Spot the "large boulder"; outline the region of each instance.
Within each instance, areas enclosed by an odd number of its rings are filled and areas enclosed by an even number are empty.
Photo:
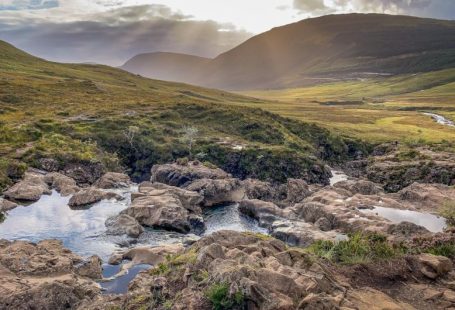
[[[272,236],[284,242],[293,246],[300,246],[305,247],[310,245],[318,240],[336,240],[338,235],[335,231],[323,231],[311,224],[303,221],[295,220],[279,220],[273,222],[269,230]]]
[[[281,209],[272,202],[267,202],[255,199],[250,199],[246,200],[242,200],[239,204],[239,212],[247,216],[249,216],[259,221],[259,225],[262,227],[269,228],[274,221],[278,220],[287,216],[287,212]]]
[[[183,251],[184,247],[180,244],[170,244],[153,247],[149,246],[145,246],[137,247],[118,252],[113,254],[109,260],[110,264],[120,264],[123,260],[127,260],[131,261],[126,268],[133,265],[142,264],[147,264],[156,266],[161,263],[166,261],[166,257],[177,254]]]
[[[104,199],[110,199],[114,198],[117,199],[121,199],[121,197],[114,193],[105,192],[95,188],[91,187],[82,190],[73,195],[70,199],[68,205],[71,207],[82,207],[93,204],[100,201]]]
[[[151,170],[151,178],[152,182],[158,182],[179,187],[184,187],[188,185],[192,182],[199,179],[222,179],[231,177],[229,174],[218,168],[210,168],[198,162],[190,162],[186,165],[180,165],[176,163],[159,165],[154,165]]]
[[[219,204],[231,202],[237,202],[241,200],[245,197],[245,190],[242,183],[239,179],[232,178],[216,179],[212,179],[202,178],[204,179],[199,179],[186,186],[186,189],[192,191],[199,193],[203,197],[202,206],[208,207]]]
[[[420,254],[417,259],[420,266],[420,272],[427,277],[431,279],[435,279],[446,274],[452,270],[453,266],[452,262],[449,258],[442,256],[438,256],[430,254]]]
[[[287,192],[286,194],[287,189],[283,186],[275,185],[268,182],[262,181],[255,179],[247,179],[243,181],[243,185],[245,189],[246,197],[244,198],[251,199],[257,199],[265,201],[272,201],[282,200],[286,198]]]
[[[3,198],[0,198],[0,212],[3,212],[11,210],[17,207],[18,205],[15,203]]]
[[[409,203],[413,205],[416,209],[431,212],[438,212],[440,207],[447,201],[455,201],[455,189],[453,186],[449,186],[441,184],[433,184],[417,183],[415,182],[409,186],[404,188],[398,192],[399,199],[405,203]]]
[[[123,188],[127,188],[130,185],[131,181],[129,176],[125,174],[121,173],[111,172],[107,172],[99,179],[95,182],[94,186],[103,189]]]
[[[64,165],[60,170],[61,173],[74,179],[79,186],[87,186],[91,185],[97,181],[104,174],[105,170],[104,166],[98,162],[69,162]]]
[[[106,234],[113,235],[126,235],[130,237],[137,238],[144,230],[143,228],[136,219],[132,217],[125,214],[121,214],[116,216],[111,217],[106,220],[105,224],[107,228]]]
[[[300,202],[307,197],[311,195],[311,193],[310,189],[308,185],[305,180],[299,179],[292,179],[292,178],[287,180],[287,195],[286,202],[290,204],[298,203]]]
[[[4,193],[5,198],[21,201],[38,201],[43,194],[50,194],[51,192],[47,184],[44,179],[44,175],[38,173],[32,172],[26,172],[22,180],[15,184]]]
[[[77,185],[75,180],[62,174],[56,172],[52,172],[45,175],[44,180],[47,184],[53,188],[63,196],[66,196],[71,195],[79,191],[80,191],[80,189]]]
[[[0,309],[73,309],[82,301],[92,299],[100,293],[99,285],[90,278],[101,278],[101,267],[99,258],[93,257],[85,261],[81,258],[63,247],[61,242],[56,240],[45,240],[36,244],[23,241],[10,242],[5,240],[0,240]]]

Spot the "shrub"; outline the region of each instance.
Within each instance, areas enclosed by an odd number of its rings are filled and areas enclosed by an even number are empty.
[[[448,226],[455,226],[455,202],[454,200],[450,200],[445,202],[444,202],[440,210],[439,211],[440,215],[446,218]]]
[[[356,233],[349,236],[349,239],[344,241],[336,242],[325,240],[320,240],[311,245],[308,249],[308,251],[320,257],[325,258],[334,262],[346,264],[352,264],[367,263],[372,261],[394,257],[398,254],[398,251],[389,244],[386,237],[375,233],[369,234]]]
[[[229,289],[229,284],[225,282],[221,283],[214,284],[207,289],[206,294],[207,297],[212,304],[214,310],[223,310],[239,308],[243,305],[244,301],[244,297],[242,292],[238,291],[230,296]]]

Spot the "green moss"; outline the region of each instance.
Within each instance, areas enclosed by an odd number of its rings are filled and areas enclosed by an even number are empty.
[[[150,274],[155,275],[163,275],[167,274],[170,270],[170,268],[168,264],[164,263],[159,263],[156,267],[150,270]]]
[[[244,302],[244,296],[242,292],[238,291],[231,295],[229,292],[229,284],[224,282],[225,283],[220,283],[214,284],[208,288],[206,292],[206,296],[211,303],[214,310],[223,310],[241,308]]]

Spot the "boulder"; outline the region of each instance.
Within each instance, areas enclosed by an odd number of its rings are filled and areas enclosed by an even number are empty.
[[[204,207],[208,207],[219,204],[231,202],[237,202],[245,197],[245,190],[242,183],[239,179],[232,178],[216,179],[209,179],[205,178],[203,179],[199,179],[186,186],[186,189],[192,191],[199,193],[203,198],[202,204]]]
[[[79,186],[89,186],[96,182],[105,172],[103,164],[96,162],[70,162],[65,164],[65,166],[61,169],[61,173],[75,180]]]
[[[106,234],[113,235],[126,235],[130,237],[137,238],[144,231],[142,226],[138,222],[135,218],[132,217],[125,214],[121,214],[116,216],[108,218],[105,223],[107,229]]]
[[[300,179],[292,179],[292,178],[287,180],[287,195],[286,202],[290,204],[298,203],[300,202],[307,197],[311,195],[311,192],[308,185],[304,180]]]
[[[122,197],[114,193],[110,193],[91,187],[89,188],[83,189],[75,194],[71,197],[68,203],[70,207],[82,207],[93,204],[100,201],[104,199],[121,199]]]
[[[417,260],[420,265],[420,272],[427,277],[431,279],[435,279],[441,276],[445,275],[452,270],[453,266],[452,262],[449,258],[442,256],[438,256],[430,254],[420,254],[417,258]]]
[[[82,301],[89,301],[100,293],[99,285],[87,276],[99,278],[101,274],[100,258],[93,257],[86,261],[63,247],[61,242],[56,240],[45,240],[36,244],[23,241],[10,242],[3,239],[0,243],[0,309],[73,309]]]
[[[198,162],[190,162],[186,165],[180,165],[176,163],[159,165],[154,165],[151,170],[151,182],[158,182],[179,187],[184,187],[188,185],[192,182],[199,179],[222,179],[231,177],[229,174],[218,168],[210,168]]]
[[[71,195],[79,191],[80,189],[77,185],[74,179],[71,178],[59,173],[55,172],[52,172],[45,175],[44,180],[47,184],[53,188],[63,196],[66,196]]]
[[[286,191],[287,189],[283,186],[277,186],[272,184],[268,182],[261,181],[256,179],[247,179],[243,181],[243,186],[245,189],[246,199],[257,199],[265,201],[269,201],[284,200],[286,197]]]
[[[429,232],[426,228],[419,225],[417,225],[413,223],[404,221],[397,224],[393,224],[389,226],[388,230],[387,228],[387,233],[394,236],[404,238],[408,238],[414,236],[425,234],[429,233]]]
[[[352,193],[352,195],[358,194],[367,195],[376,195],[380,194],[384,192],[381,186],[377,184],[370,181],[364,180],[360,180],[356,179],[358,180],[347,180],[339,182],[338,182],[333,186],[335,187],[344,189]]]
[[[179,199],[170,194],[164,192],[160,195],[148,196],[139,197],[135,199],[130,207],[121,212],[122,214],[126,214],[136,219],[141,225],[175,231],[183,233],[187,233],[191,231],[190,215],[187,209],[185,209]]]
[[[137,247],[120,252],[115,253],[116,258],[109,261],[118,261],[120,256],[121,257],[120,261],[125,260],[129,260],[132,262],[128,265],[131,266],[141,264],[147,264],[151,265],[156,266],[161,263],[166,261],[166,257],[180,253],[184,250],[183,245],[179,244],[168,244],[154,247],[148,246],[141,247]]]
[[[286,216],[286,212],[271,202],[267,202],[255,199],[250,199],[248,200],[242,200],[239,204],[239,212],[247,216],[249,216],[259,221],[259,225],[262,227],[269,228],[272,224],[275,221]]]
[[[103,277],[102,274],[102,261],[98,256],[94,255],[85,260],[81,263],[77,265],[76,266],[75,272],[79,275],[85,277],[93,279],[100,279]]]
[[[399,191],[398,194],[400,200],[405,203],[409,203],[419,210],[431,212],[438,212],[440,207],[447,201],[455,201],[455,188],[453,187],[441,184],[434,184],[414,183],[409,186]]]
[[[310,245],[317,240],[336,240],[338,234],[334,231],[327,231],[325,232],[310,224],[302,221],[294,220],[281,220],[279,221],[275,221],[270,228],[270,232],[272,236],[284,242],[293,246],[300,246],[305,247]]]
[[[124,188],[130,187],[129,186],[131,182],[131,181],[129,176],[125,174],[121,173],[111,172],[107,172],[99,179],[95,182],[94,186],[103,189]]]
[[[11,210],[17,207],[18,205],[15,203],[3,198],[0,198],[0,212],[3,212]]]
[[[50,194],[51,192],[49,188],[44,179],[44,175],[32,172],[26,172],[22,180],[15,184],[4,193],[5,198],[10,199],[21,201],[38,201],[43,194]]]

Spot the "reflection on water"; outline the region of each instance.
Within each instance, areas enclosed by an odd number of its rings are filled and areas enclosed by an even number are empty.
[[[91,208],[74,210],[67,206],[70,197],[63,197],[54,190],[51,195],[43,195],[40,200],[25,207],[21,206],[8,212],[6,219],[0,226],[0,238],[11,240],[15,240],[20,239],[35,242],[45,239],[58,239],[62,241],[65,246],[80,255],[84,256],[88,256],[96,254],[104,259],[110,255],[118,246],[114,243],[104,234],[105,230],[105,221],[108,217],[116,215],[121,211],[126,208],[129,201],[128,194],[124,193],[126,199],[122,201],[109,201],[105,200],[95,204]]]
[[[132,267],[126,271],[126,273],[110,281],[104,282],[100,282],[104,294],[122,294],[127,292],[128,287],[129,283],[133,280],[140,271],[147,270],[151,268],[151,266],[146,264],[140,264]],[[120,271],[121,265],[116,266],[112,265],[104,265],[103,268],[103,276],[106,278],[114,276]]]
[[[424,227],[432,232],[439,232],[443,231],[446,227],[446,220],[442,217],[437,216],[432,214],[413,211],[388,208],[380,207],[376,207],[370,210],[368,209],[360,210],[365,213],[376,214],[384,218],[389,220],[394,223],[399,223],[405,221],[413,223]]]
[[[339,182],[344,181],[348,179],[348,177],[344,172],[331,169],[332,176],[330,179],[330,185],[333,185]]]
[[[221,230],[248,231],[264,233],[267,233],[267,230],[259,227],[257,221],[248,217],[241,215],[238,209],[238,204],[231,204],[227,205],[222,205],[210,208],[204,213],[204,217],[207,229],[205,235]]]

